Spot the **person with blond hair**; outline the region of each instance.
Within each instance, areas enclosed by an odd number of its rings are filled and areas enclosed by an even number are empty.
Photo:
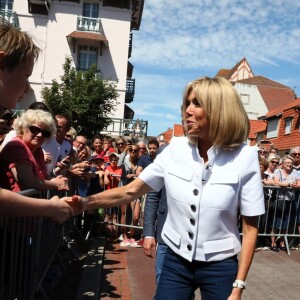
[[[28,87],[28,79],[32,72],[34,62],[37,58],[40,50],[33,42],[31,37],[27,33],[23,32],[9,24],[0,21],[0,118],[6,110],[15,108],[16,104],[22,97],[25,91]],[[44,199],[37,199],[23,196],[5,189],[0,189],[0,216],[35,216],[48,217],[57,222],[61,223],[73,215],[72,208],[64,201],[60,200],[57,196],[53,197],[48,202]]]
[[[202,299],[240,299],[256,247],[258,216],[265,213],[264,198],[260,172],[256,151],[245,143],[249,133],[249,121],[239,95],[230,82],[220,77],[211,78],[203,77],[189,83],[184,93],[182,107],[182,116],[187,137],[174,137],[168,147],[141,173],[137,179],[127,185],[84,198],[74,196],[68,200],[77,214],[82,210],[126,204],[152,190],[158,191],[165,185],[168,211],[161,235],[168,247],[155,297],[156,300],[171,299],[178,300],[190,299],[196,288],[200,288]],[[243,238],[241,243],[238,225],[238,210],[241,217]],[[240,251],[239,262],[236,256]]]

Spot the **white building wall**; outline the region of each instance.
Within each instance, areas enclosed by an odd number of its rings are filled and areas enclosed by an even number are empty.
[[[77,29],[77,16],[82,15],[82,0],[80,3],[51,1],[51,7],[48,15],[30,14],[28,11],[28,2],[23,0],[15,0],[13,9],[18,13],[21,30],[29,33],[33,38],[36,43],[42,50],[38,60],[35,65],[32,75],[29,80],[33,91],[26,95],[18,108],[25,108],[34,101],[42,101],[40,93],[43,86],[49,86],[54,78],[58,81],[63,72],[62,66],[66,56],[72,56],[74,63],[74,67],[77,63],[78,55],[78,44],[86,44],[93,45],[92,42],[76,42],[76,50],[73,54],[73,46],[68,43],[66,36]],[[109,47],[102,45],[102,57],[100,54],[100,43],[97,42],[94,46],[99,47],[98,58],[98,66],[104,79],[115,81],[117,85],[117,89],[119,94],[117,110],[110,117],[123,118],[124,110],[126,87],[127,69],[131,14],[131,10],[106,7],[102,7],[102,2],[94,1],[99,4],[99,15]]]
[[[254,85],[244,84],[240,83],[236,83],[234,86],[240,95],[244,106],[248,116],[250,120],[257,120],[258,117],[261,116],[265,115],[268,111],[268,110],[256,86]]]

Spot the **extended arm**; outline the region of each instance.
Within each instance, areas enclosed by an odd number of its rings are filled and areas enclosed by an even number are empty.
[[[100,193],[88,196],[85,198],[74,196],[71,198],[65,198],[69,203],[72,207],[75,215],[79,214],[86,210],[94,209],[99,208],[108,208],[122,205],[127,204],[145,194],[152,189],[140,179],[138,178],[133,181],[127,185],[116,188],[111,189]]]
[[[42,217],[48,217],[57,222],[62,223],[66,220],[73,215],[72,209],[66,202],[61,200],[56,196],[49,200],[43,199],[37,199],[23,196],[13,192],[4,189],[0,189],[0,216],[17,217],[33,217],[37,216]]]

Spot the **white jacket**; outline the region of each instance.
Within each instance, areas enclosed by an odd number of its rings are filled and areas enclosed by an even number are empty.
[[[237,209],[240,208],[240,214],[247,216],[254,216],[264,214],[265,210],[262,184],[257,154],[255,150],[245,144],[232,151],[222,151],[212,147],[208,152],[209,161],[205,167],[204,162],[200,156],[197,146],[189,143],[187,138],[173,138],[169,146],[155,159],[154,163],[150,165],[138,176],[154,190],[159,191],[165,183],[167,194],[168,215],[162,231],[162,237],[167,245],[176,253],[188,260],[209,261],[218,261],[232,256],[238,253],[241,248],[239,233],[237,226]]]

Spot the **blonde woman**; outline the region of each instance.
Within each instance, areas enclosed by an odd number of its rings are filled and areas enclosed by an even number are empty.
[[[110,207],[128,203],[153,189],[158,192],[164,185],[166,189],[168,211],[161,235],[168,248],[157,289],[155,299],[159,300],[170,299],[187,300],[191,298],[196,288],[200,288],[202,299],[241,299],[242,292],[246,285],[245,281],[252,261],[256,245],[258,216],[265,213],[263,190],[257,156],[257,152],[245,143],[249,132],[249,121],[239,95],[229,81],[219,77],[212,78],[202,77],[188,84],[183,97],[182,114],[187,137],[173,138],[169,146],[132,182],[128,185],[83,198],[75,196],[70,200],[78,214],[81,210],[102,207]],[[238,209],[241,215],[243,238],[241,243],[238,227],[237,213]],[[236,255],[240,252],[239,263]]]

